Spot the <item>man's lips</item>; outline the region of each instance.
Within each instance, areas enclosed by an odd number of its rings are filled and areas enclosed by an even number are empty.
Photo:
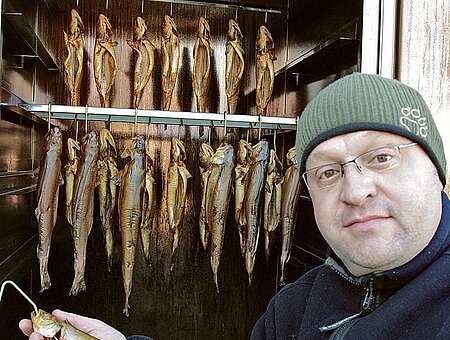
[[[367,216],[359,217],[355,217],[348,220],[344,225],[346,227],[367,226],[373,225],[377,223],[381,222],[387,219],[389,217],[382,215],[369,215]]]

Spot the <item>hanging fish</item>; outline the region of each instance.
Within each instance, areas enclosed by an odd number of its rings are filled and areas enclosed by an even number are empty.
[[[240,243],[241,253],[243,257],[246,249],[246,225],[241,223],[240,217],[244,199],[245,193],[245,181],[246,175],[250,167],[250,156],[252,148],[251,144],[246,141],[242,139],[239,142],[237,154],[237,164],[235,168],[235,220],[238,227],[240,239]]]
[[[266,181],[264,201],[264,221],[265,243],[265,250],[266,260],[269,261],[271,244],[273,241],[274,232],[280,223],[281,219],[282,175],[282,165],[277,156],[275,150],[271,149],[270,152]]]
[[[134,68],[133,91],[133,99],[132,108],[138,108],[144,87],[146,86],[151,76],[154,64],[154,50],[155,48],[145,35],[147,31],[147,27],[144,19],[137,17],[135,21],[134,30],[134,35],[133,40],[128,40],[127,42],[134,52]]]
[[[200,147],[199,158],[199,165],[201,178],[202,198],[200,212],[199,221],[199,225],[200,237],[204,250],[206,250],[209,239],[210,230],[207,226],[206,221],[206,208],[207,194],[206,196],[208,180],[210,176],[212,168],[211,159],[214,154],[214,150],[210,145],[206,143],[202,143]]]
[[[51,287],[51,283],[48,271],[48,260],[51,242],[52,233],[56,223],[59,192],[59,186],[64,183],[61,172],[62,164],[60,159],[62,152],[62,135],[59,127],[52,127],[46,135],[42,155],[37,185],[37,206],[35,210],[35,215],[38,222],[38,239],[37,254],[40,270],[41,292]]]
[[[131,142],[120,156],[123,158],[131,157],[130,161],[125,165],[124,169],[117,174],[115,178],[120,186],[118,201],[119,224],[121,236],[122,266],[122,271],[125,296],[125,305],[123,311],[128,317],[129,313],[129,299],[131,292],[136,250],[138,239],[139,229],[142,223],[143,209],[144,197],[147,185],[147,164],[146,157],[149,156],[144,137],[140,135],[133,138]]]
[[[118,170],[115,158],[116,154],[116,148],[114,139],[110,131],[103,127],[99,132],[100,140],[97,179],[98,188],[99,206],[100,218],[104,237],[107,260],[108,272],[112,265],[112,258],[114,241],[113,240],[112,222],[113,214],[116,202],[116,195],[117,191],[115,182],[113,181],[113,177],[117,175]]]
[[[194,92],[197,102],[197,112],[205,112],[206,100],[211,78],[211,48],[209,40],[210,34],[210,27],[208,22],[204,17],[200,17],[198,25],[197,36],[194,47],[193,86]]]
[[[273,92],[274,82],[274,60],[276,60],[274,53],[274,43],[271,34],[265,26],[261,25],[258,31],[256,47],[256,103],[258,114],[266,114],[266,109]]]
[[[243,36],[239,26],[234,20],[230,19],[226,46],[226,68],[225,72],[226,92],[228,103],[228,113],[233,114],[236,112],[238,97],[240,88],[240,84],[244,70],[244,51],[242,47],[242,40]]]
[[[147,149],[146,180],[145,179],[146,187],[146,194],[144,197],[144,201],[143,210],[144,212],[140,226],[140,232],[144,256],[145,261],[148,267],[151,265],[150,248],[150,239],[152,228],[154,215],[156,211],[156,183],[154,177],[153,167],[151,165],[151,161],[148,150]]]
[[[251,164],[245,179],[245,193],[241,215],[240,223],[246,226],[246,242],[245,263],[249,278],[249,284],[251,284],[254,265],[260,230],[261,218],[261,209],[264,184],[266,179],[267,165],[269,152],[267,140],[262,140],[252,147],[251,156]]]
[[[67,155],[68,161],[65,167],[64,166],[66,177],[66,218],[70,225],[72,222],[72,206],[73,196],[75,177],[79,161],[79,157],[76,151],[80,152],[80,147],[79,143],[71,138],[68,138],[67,143]]]
[[[171,100],[177,77],[179,61],[180,51],[179,41],[177,27],[173,19],[169,16],[165,14],[162,29],[161,45],[162,63],[162,84],[163,106],[163,110],[170,110]]]
[[[177,251],[179,240],[179,228],[181,224],[184,213],[187,188],[187,180],[192,177],[185,165],[184,162],[186,158],[186,153],[184,143],[180,140],[174,137],[173,136],[171,147],[171,158],[167,178],[167,207],[169,226],[173,234],[172,259],[172,268],[174,264],[174,258]]]
[[[112,27],[107,17],[100,13],[97,28],[97,36],[95,44],[93,63],[94,65],[94,76],[102,107],[110,107],[111,101],[111,90],[115,80],[117,69],[117,63],[115,51],[115,47],[118,43],[112,40]]]
[[[82,20],[78,13],[75,9],[71,9],[71,21],[69,27],[69,33],[64,32],[64,39],[67,52],[67,56],[64,62],[64,67],[65,83],[69,91],[70,97],[70,105],[76,106],[80,104],[80,91],[84,67],[83,61],[84,55],[84,42],[82,34],[84,31],[84,25]]]
[[[218,292],[219,291],[218,280],[218,271],[224,238],[226,221],[227,217],[229,204],[232,190],[234,163],[234,149],[230,144],[224,143],[215,152],[211,159],[212,170],[207,183],[206,194],[206,220],[208,228],[211,233],[211,265],[215,284]]]
[[[282,202],[281,219],[282,235],[281,266],[281,272],[280,285],[285,285],[285,266],[289,259],[294,235],[295,226],[296,222],[301,190],[301,177],[299,164],[297,163],[295,147],[292,147],[286,155],[288,168],[285,173],[282,188]]]
[[[72,207],[72,227],[71,231],[74,244],[74,278],[69,295],[75,296],[81,291],[86,289],[84,278],[86,258],[86,248],[90,232],[92,228],[93,220],[94,192],[97,176],[97,163],[99,156],[99,144],[97,132],[92,131],[83,138],[81,142],[81,154],[80,161],[75,178],[74,193]]]

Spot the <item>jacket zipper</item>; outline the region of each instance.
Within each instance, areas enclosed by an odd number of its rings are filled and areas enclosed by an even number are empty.
[[[343,319],[334,323],[330,325],[319,327],[319,330],[322,332],[326,331],[335,330],[330,337],[330,339],[343,339],[346,334],[351,327],[357,322],[359,317],[366,315],[371,312],[374,300],[373,287],[374,278],[372,276],[368,282],[366,289],[365,287],[366,293],[362,303],[360,312]]]

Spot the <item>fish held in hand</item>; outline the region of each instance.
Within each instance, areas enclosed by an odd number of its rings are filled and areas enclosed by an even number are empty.
[[[38,222],[38,237],[37,256],[39,261],[41,288],[41,292],[51,287],[51,283],[48,271],[48,260],[53,230],[56,223],[59,192],[59,187],[63,182],[61,171],[62,165],[60,157],[62,153],[62,133],[58,127],[52,127],[46,135],[42,155],[37,185],[37,206],[35,210],[35,215]]]

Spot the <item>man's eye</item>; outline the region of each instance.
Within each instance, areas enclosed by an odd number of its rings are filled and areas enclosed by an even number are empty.
[[[392,157],[391,155],[385,154],[379,154],[381,155],[376,155],[376,157],[374,157],[374,162],[381,163],[388,162]]]
[[[334,178],[339,175],[339,170],[331,168],[322,168],[324,169],[320,169],[317,174],[317,178],[322,181],[326,181]]]

